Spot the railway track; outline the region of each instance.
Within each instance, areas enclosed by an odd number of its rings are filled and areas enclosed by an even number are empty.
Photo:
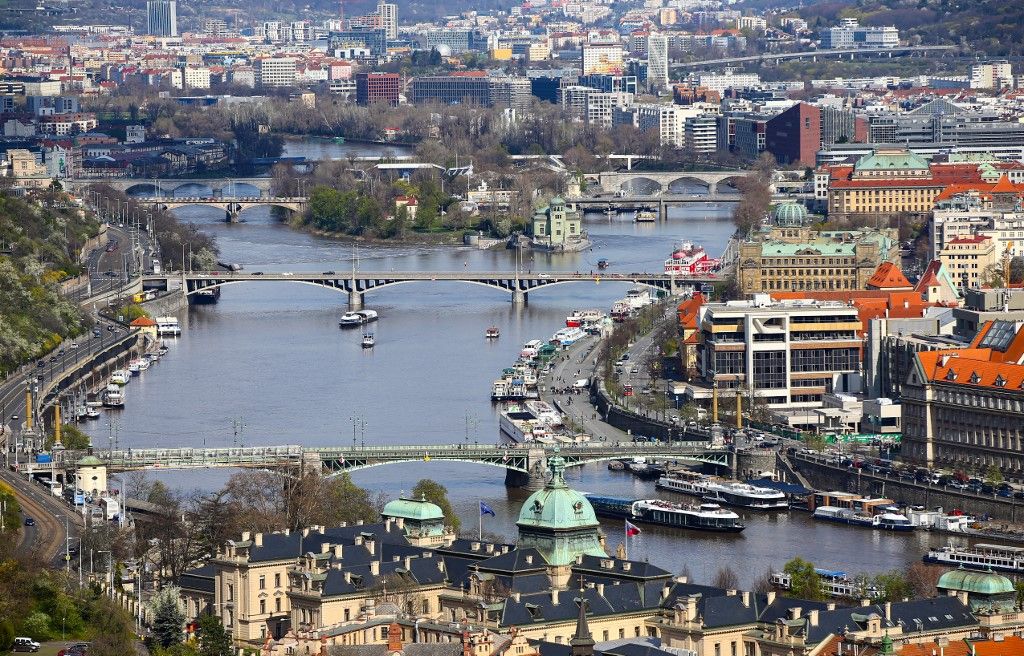
[[[0,478],[11,486],[25,516],[32,517],[35,521],[35,527],[22,526],[18,550],[21,555],[37,557],[49,564],[55,563],[57,557],[65,548],[66,533],[64,522],[65,515],[48,500],[44,501],[42,493],[27,486],[23,481],[13,480],[13,476],[7,472],[2,472]]]

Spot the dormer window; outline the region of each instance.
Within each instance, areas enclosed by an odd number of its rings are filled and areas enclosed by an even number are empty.
[[[953,381],[957,380],[957,374],[955,370],[951,368],[947,372],[945,379],[948,381]]]
[[[1007,381],[1000,373],[996,378],[994,382],[995,385],[1000,388],[1005,387]]]
[[[981,376],[976,372],[972,372],[972,374],[970,378],[970,383],[975,385],[979,384],[981,380]]]

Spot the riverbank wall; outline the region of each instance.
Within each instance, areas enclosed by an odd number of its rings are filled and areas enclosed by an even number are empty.
[[[851,492],[868,496],[890,498],[904,505],[918,505],[930,509],[940,507],[947,511],[958,509],[976,516],[987,515],[991,518],[1015,523],[1024,520],[1024,502],[1017,499],[968,493],[954,489],[865,473],[861,469],[842,467],[805,454],[794,454],[791,458],[792,465],[815,489]]]
[[[174,315],[188,308],[188,297],[179,290],[172,290],[162,294],[151,300],[143,302],[141,306],[153,317]]]
[[[117,369],[125,368],[130,360],[138,356],[144,348],[144,338],[139,331],[131,332],[99,351],[85,355],[72,366],[45,384],[41,390],[40,415],[52,406],[66,392],[84,385],[89,390],[94,390],[104,385],[111,372]]]

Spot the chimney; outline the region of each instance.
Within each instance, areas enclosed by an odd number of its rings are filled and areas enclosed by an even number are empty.
[[[552,605],[558,605],[559,601],[558,596],[558,590],[555,588],[551,588],[550,591],[551,601]]]
[[[488,543],[485,548],[486,553],[491,554],[493,554],[495,550],[495,545],[492,543]]]
[[[603,583],[597,583],[596,586],[596,590],[598,595],[603,597],[605,588],[605,584]]]
[[[687,584],[688,582],[688,577],[683,575],[680,575],[675,577],[675,582],[678,583],[683,584]]]
[[[776,592],[773,590],[769,591],[768,591],[766,595],[767,599],[767,605],[771,605],[774,601],[776,597]]]
[[[819,613],[818,609],[814,609],[809,612],[808,620],[811,626],[817,626],[819,619]]]
[[[666,600],[669,594],[671,587],[671,586],[667,584],[663,586],[660,596],[662,601]]]
[[[518,591],[513,591],[511,595],[512,599],[517,603],[519,603],[521,599],[521,593]]]
[[[263,532],[257,532],[254,536],[254,540],[255,546],[259,546],[259,547],[263,546]]]
[[[362,535],[356,535],[354,539],[354,545],[359,546],[363,544],[364,540]]]
[[[527,555],[525,559],[526,560],[526,564],[532,564],[533,562],[533,556],[531,555]]]
[[[884,605],[884,616],[887,621],[891,621],[891,602],[886,601]]]
[[[412,559],[410,556],[406,556],[404,560],[404,568],[407,570],[411,570],[411,565]]]
[[[835,602],[828,602],[826,605],[826,609],[829,611],[833,611],[837,608]]]
[[[738,590],[734,589],[727,589],[726,592],[726,596],[736,596]]]
[[[385,529],[386,533],[391,531],[392,520],[390,517],[385,520]]]
[[[788,619],[793,620],[798,619],[801,615],[801,611],[802,611],[801,607],[790,607],[788,614]]]
[[[472,542],[470,546],[471,547],[471,551],[476,552],[480,551],[481,546],[481,542]]]
[[[303,528],[302,532],[302,536],[303,538],[308,537],[310,530],[307,526],[306,528]]]
[[[501,554],[504,554],[509,553],[510,549],[511,548],[507,545],[502,545],[501,550]]]
[[[364,521],[362,520],[357,520],[356,525],[359,526],[363,525],[364,523]]]
[[[379,576],[380,572],[380,562],[376,560],[372,560],[370,563],[370,567],[371,575],[375,576]]]
[[[957,596],[963,605],[968,606],[968,596],[967,592],[963,591],[958,591]]]
[[[750,591],[743,591],[740,596],[741,596],[742,603],[744,607],[749,608],[750,606]],[[666,593],[667,595],[667,588]]]
[[[343,556],[343,544],[335,544],[333,548],[334,557],[337,559],[341,559]]]
[[[444,572],[444,560],[442,559],[438,559],[437,562],[437,566],[439,571]]]
[[[249,541],[251,538],[251,532],[249,531],[243,531],[241,537],[243,542],[245,541]]]
[[[350,584],[351,582],[351,572],[349,571],[345,571],[344,574],[344,579],[346,584]]]
[[[862,607],[866,607],[870,605],[871,603],[869,599],[861,599],[860,602],[860,606]]]
[[[375,555],[375,541],[372,539],[368,539],[364,541],[364,545],[368,550],[371,556]]]
[[[404,518],[398,517],[399,518],[395,518],[395,524],[398,529],[404,529]]]
[[[686,598],[686,615],[685,619],[688,621],[695,621],[697,617],[697,596],[691,595]]]
[[[288,536],[290,535],[290,528],[285,528],[283,531],[283,535]]]

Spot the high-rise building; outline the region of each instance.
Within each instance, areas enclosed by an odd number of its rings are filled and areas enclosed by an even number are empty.
[[[400,76],[395,73],[385,73],[372,72],[368,73],[357,73],[356,78],[356,99],[358,104],[365,105],[381,102],[386,102],[392,105],[398,105],[400,89]]]
[[[1006,60],[971,65],[970,87],[981,89],[996,89],[1014,86],[1014,79],[1012,71],[1012,65]]]
[[[623,49],[620,43],[589,43],[582,46],[582,75],[597,73],[621,74],[623,70]]]
[[[669,80],[668,37],[662,34],[650,34],[647,40],[647,57],[648,61],[647,76],[649,88],[653,91],[663,91],[668,88]]]
[[[255,80],[258,87],[282,87],[294,85],[296,76],[296,63],[295,59],[284,57],[266,57],[254,60]]]
[[[767,121],[765,132],[765,149],[773,155],[780,164],[785,165],[797,164],[809,167],[815,166],[817,153],[821,145],[821,111],[818,107],[801,102]]]
[[[381,19],[382,26],[386,31],[388,39],[392,40],[397,39],[398,35],[397,4],[380,2],[377,7],[377,12]]]
[[[160,36],[178,36],[176,12],[176,0],[148,0],[147,5],[147,33],[151,35]]]

